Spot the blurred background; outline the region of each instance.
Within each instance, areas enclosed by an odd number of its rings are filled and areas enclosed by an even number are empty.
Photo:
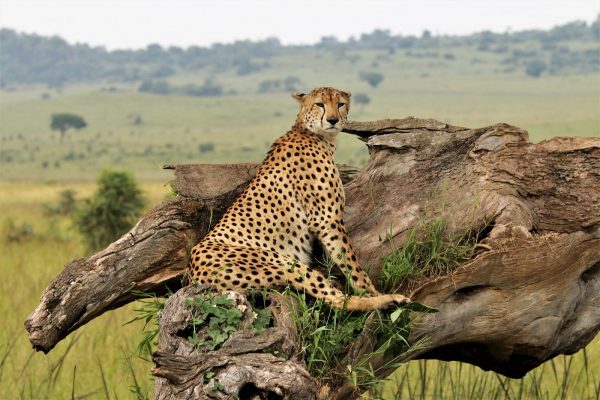
[[[370,120],[416,116],[473,128],[504,122],[526,129],[533,143],[556,136],[600,136],[600,3],[596,1],[168,1],[18,1],[0,0],[0,272],[0,307],[5,327],[0,333],[0,398],[152,398],[151,364],[138,355],[135,348],[143,336],[143,322],[124,324],[137,315],[134,304],[107,314],[72,335],[46,356],[31,351],[22,323],[37,304],[42,290],[70,259],[85,256],[123,232],[88,228],[111,184],[129,187],[128,198],[134,199],[130,213],[116,217],[125,231],[140,213],[172,196],[168,183],[172,175],[160,168],[170,163],[229,163],[261,160],[272,142],[292,126],[298,108],[289,93],[328,85],[352,91],[352,120]],[[419,361],[400,368],[380,394],[384,398],[473,398],[473,386],[490,398],[600,398],[600,377],[590,371],[600,368],[598,339],[584,352],[550,361],[521,380],[512,380],[465,365]],[[369,158],[364,144],[353,137],[341,135],[336,161],[360,166]]]

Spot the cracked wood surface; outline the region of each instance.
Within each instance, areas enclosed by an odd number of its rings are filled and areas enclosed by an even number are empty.
[[[419,222],[444,217],[451,233],[482,232],[481,242],[492,250],[478,253],[449,276],[422,283],[413,293],[414,298],[441,311],[420,318],[411,340],[427,339],[427,347],[409,356],[464,361],[517,378],[557,354],[571,354],[587,344],[600,328],[600,138],[557,138],[530,145],[526,131],[503,123],[479,129],[456,127],[433,120],[407,119],[349,123],[344,131],[358,135],[369,147],[370,159],[360,171],[347,174],[345,220],[352,242],[362,264],[370,267],[370,276],[377,282],[381,257],[405,242],[407,232]],[[41,303],[25,322],[33,346],[47,352],[61,339],[98,315],[133,300],[131,289],[162,292],[167,284],[176,289],[183,272],[187,248],[201,238],[250,180],[257,163],[225,166],[176,165],[174,187],[182,196],[150,212],[127,234],[100,253],[70,263],[43,293]],[[331,396],[356,397],[354,389],[344,385],[331,389]]]

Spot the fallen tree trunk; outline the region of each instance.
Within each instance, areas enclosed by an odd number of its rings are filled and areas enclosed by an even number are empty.
[[[346,175],[346,225],[360,260],[376,283],[381,273],[381,257],[402,246],[410,232],[420,221],[443,220],[449,236],[474,232],[480,249],[450,275],[411,284],[413,299],[439,309],[438,313],[421,316],[411,334],[412,342],[426,340],[426,346],[403,357],[465,361],[512,377],[519,377],[556,355],[573,353],[585,346],[600,330],[600,138],[557,138],[537,144],[529,144],[526,131],[504,124],[478,129],[455,127],[432,120],[409,119],[349,123],[344,130],[365,140],[371,154],[369,162],[359,172],[350,169]],[[158,293],[179,288],[188,249],[204,235],[253,176],[258,164],[238,164],[222,166],[194,165],[171,166],[175,171],[174,187],[179,194],[178,198],[151,211],[127,234],[106,249],[90,257],[71,262],[43,293],[41,303],[25,322],[34,348],[47,352],[71,332],[102,313],[134,300],[132,289]],[[188,398],[195,392],[197,398],[223,398],[244,388],[277,394],[285,398],[297,398],[298,388],[303,386],[308,397],[354,398],[359,391],[344,379],[322,386],[302,370],[302,362],[292,357],[288,360],[275,360],[262,352],[266,349],[285,348],[293,355],[293,343],[282,344],[294,335],[282,305],[275,311],[276,323],[264,341],[244,339],[250,346],[233,352],[196,356],[191,348],[162,338],[156,358],[158,379],[157,398]],[[214,366],[224,390],[207,393],[206,382],[198,377],[210,357],[225,357],[223,363]],[[366,332],[350,351],[349,364],[370,352],[372,339]],[[171,326],[175,312],[161,315],[161,326]],[[376,371],[389,360],[374,356],[371,363]],[[296,371],[299,380],[289,381],[285,371]],[[190,292],[181,292],[167,302],[178,302]],[[262,375],[257,363],[269,364]],[[177,378],[185,369],[187,380]],[[380,377],[391,372],[383,368]]]

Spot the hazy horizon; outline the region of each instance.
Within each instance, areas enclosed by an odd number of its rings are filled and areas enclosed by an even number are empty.
[[[233,0],[218,2],[213,1],[157,0],[142,3],[134,0],[124,1],[15,0],[0,0],[0,27],[12,29],[20,32],[45,36],[60,36],[71,44],[80,43],[104,47],[110,50],[144,48],[153,43],[166,47],[208,46],[218,43],[230,43],[240,40],[260,40],[276,36],[284,45],[317,43],[323,36],[334,36],[343,41],[377,29],[388,30],[395,35],[419,35],[426,29],[437,35],[465,35],[486,30],[497,32],[546,29],[576,20],[592,22],[600,12],[600,2],[584,0],[568,2],[535,0],[494,2],[472,1],[404,1],[400,2],[380,1],[286,1],[278,2],[266,0],[241,1]]]

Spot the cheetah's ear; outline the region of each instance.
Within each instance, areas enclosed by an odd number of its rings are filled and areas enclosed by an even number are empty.
[[[340,90],[340,93],[345,96],[349,99],[351,98],[351,93],[350,91],[346,91]]]
[[[293,94],[292,92],[292,97],[297,100],[300,104],[302,104],[304,100],[306,95],[305,93],[295,92]]]

